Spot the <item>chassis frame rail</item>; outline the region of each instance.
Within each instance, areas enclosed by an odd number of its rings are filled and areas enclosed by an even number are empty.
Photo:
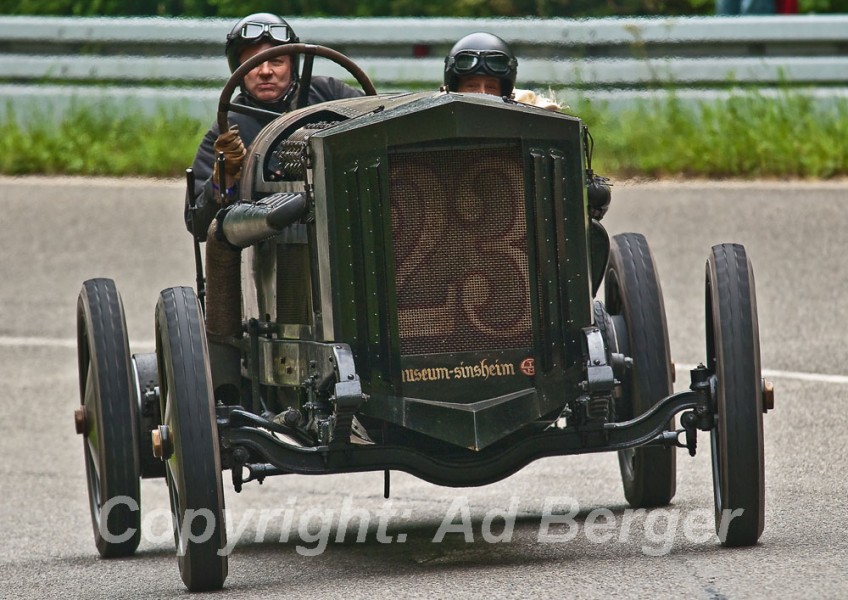
[[[477,451],[458,448],[455,453],[434,455],[401,445],[361,446],[357,445],[298,447],[279,439],[269,432],[254,426],[231,426],[230,419],[218,419],[222,449],[246,456],[245,449],[261,457],[268,464],[247,464],[237,460],[232,469],[248,468],[250,475],[245,479],[234,473],[234,481],[245,482],[278,474],[327,474],[395,470],[403,471],[434,484],[451,487],[469,487],[487,485],[510,476],[531,462],[544,457],[622,450],[647,444],[685,446],[678,441],[679,434],[686,430],[688,440],[697,419],[682,419],[688,429],[671,432],[664,431],[676,413],[694,409],[693,416],[712,414],[710,383],[703,379],[697,382],[696,369],[693,373],[692,389],[668,396],[639,417],[625,422],[600,424],[596,427],[548,429],[521,439],[513,440]],[[233,410],[234,422],[240,422],[240,409]]]

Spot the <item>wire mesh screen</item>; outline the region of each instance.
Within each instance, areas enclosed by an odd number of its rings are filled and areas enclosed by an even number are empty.
[[[532,344],[523,168],[520,149],[517,145],[490,148],[455,148],[393,154],[390,158],[390,192],[401,355],[493,350],[528,347]]]

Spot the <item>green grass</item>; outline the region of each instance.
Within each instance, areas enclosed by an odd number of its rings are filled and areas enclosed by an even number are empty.
[[[623,112],[613,112],[583,99],[569,110],[587,122],[595,140],[594,170],[613,177],[667,177],[678,176],[720,178],[731,177],[830,178],[848,175],[848,101],[844,99],[822,106],[789,90],[772,99],[752,90],[712,104],[687,105],[672,95],[661,101],[641,103]],[[13,117],[0,124],[0,174],[59,174],[125,176],[180,176],[190,161],[213,116],[205,123],[181,114],[145,116],[112,113],[102,107],[91,111],[76,106],[58,126],[49,119],[32,119],[20,126]]]
[[[843,99],[820,105],[800,94],[785,91],[769,99],[756,91],[748,91],[712,104],[685,104],[672,95],[663,101],[641,103],[618,114],[594,107],[587,101],[580,101],[570,112],[577,114],[588,124],[595,141],[595,171],[622,177],[642,177],[659,178],[675,176],[719,178],[753,178],[762,177],[822,179],[848,175],[848,100]]]
[[[17,175],[26,174],[59,174],[97,176],[144,176],[167,177],[180,175],[191,163],[200,140],[212,122],[213,116],[205,124],[183,114],[139,116],[135,114],[120,114],[100,106],[96,111],[75,106],[58,125],[49,118],[28,119],[25,125],[18,124],[12,117],[0,125],[0,173]]]

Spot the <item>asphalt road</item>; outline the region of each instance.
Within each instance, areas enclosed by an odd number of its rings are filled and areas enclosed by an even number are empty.
[[[678,492],[671,507],[641,514],[626,510],[615,455],[544,459],[497,485],[471,489],[439,488],[400,473],[393,474],[391,503],[383,501],[381,474],[321,477],[289,476],[247,485],[241,494],[225,491],[234,547],[225,592],[226,597],[349,598],[399,597],[680,598],[844,598],[848,593],[845,479],[848,377],[846,335],[848,265],[843,244],[848,182],[816,185],[776,183],[615,185],[613,207],[604,223],[612,234],[627,230],[644,232],[653,248],[664,291],[674,361],[682,367],[704,360],[703,268],[711,244],[728,241],[746,244],[757,279],[763,365],[776,385],[776,410],[765,416],[767,516],[760,545],[745,549],[722,549],[712,533],[712,488],[706,435],[696,458],[678,454]],[[88,510],[81,438],[74,434],[72,412],[79,403],[75,343],[75,304],[82,280],[97,276],[112,277],[123,295],[133,351],[150,351],[155,301],[162,287],[194,284],[190,238],[181,225],[182,189],[176,182],[0,179],[0,210],[4,250],[0,256],[0,377],[4,392],[0,430],[0,598],[166,598],[184,596],[168,526],[166,487],[161,479],[142,481],[143,540],[135,558],[101,561],[95,549]],[[579,510],[566,524],[548,526],[546,513]],[[371,522],[358,542],[358,521],[339,518],[354,511]],[[677,386],[686,386],[688,375],[681,369]]]

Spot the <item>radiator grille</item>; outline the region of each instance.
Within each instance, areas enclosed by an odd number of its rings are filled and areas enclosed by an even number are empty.
[[[457,148],[394,154],[390,156],[390,192],[401,355],[488,350],[528,347],[532,344],[523,168],[520,149],[516,146],[479,149]]]

